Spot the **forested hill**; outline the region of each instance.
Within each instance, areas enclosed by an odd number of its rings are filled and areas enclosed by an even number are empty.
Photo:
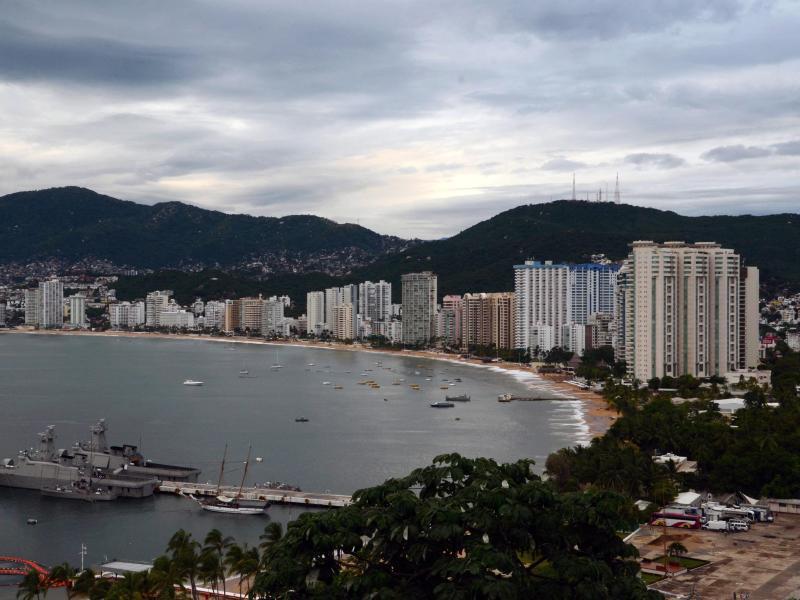
[[[422,243],[401,254],[385,257],[358,271],[358,276],[379,277],[398,282],[401,273],[430,269],[439,274],[439,294],[475,291],[496,291],[513,289],[513,265],[532,257],[541,260],[580,262],[589,260],[592,254],[603,253],[613,260],[623,259],[629,251],[629,243],[636,240],[716,241],[739,252],[747,263],[761,268],[763,280],[800,287],[800,214],[686,217],[673,212],[620,204],[562,200],[544,204],[524,205],[501,213],[450,238]]]
[[[117,265],[156,269],[171,267],[243,267],[254,263],[266,273],[317,271],[340,274],[368,263],[385,254],[398,251],[409,245],[405,240],[380,234],[354,224],[339,224],[327,219],[309,215],[286,216],[280,218],[225,214],[177,202],[160,203],[151,206],[120,200],[77,186],[9,194],[0,198],[0,264],[52,259],[67,264],[90,260],[105,260]]]
[[[214,273],[158,274],[145,278],[124,278],[119,287],[126,298],[140,296],[149,289],[167,288],[167,281],[178,280],[173,287],[182,299],[188,302],[194,295],[215,296],[261,292],[266,294],[289,293],[297,303],[297,310],[302,310],[305,302],[305,292],[329,286],[371,280],[385,279],[392,282],[395,302],[400,300],[400,274],[429,269],[439,274],[439,295],[472,291],[497,291],[513,289],[513,266],[530,257],[542,260],[581,262],[589,260],[592,254],[603,253],[613,260],[623,259],[629,251],[629,243],[638,239],[700,241],[717,241],[738,251],[747,263],[761,268],[762,280],[774,288],[783,285],[800,290],[800,215],[685,217],[672,212],[626,205],[577,201],[557,201],[552,203],[519,206],[480,223],[448,239],[420,243],[400,253],[382,257],[367,266],[354,269],[347,275],[334,277],[317,274],[277,275],[258,282]]]

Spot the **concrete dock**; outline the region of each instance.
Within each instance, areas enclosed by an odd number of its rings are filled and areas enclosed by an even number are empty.
[[[257,500],[268,501],[272,503],[301,505],[312,507],[345,507],[352,503],[351,496],[335,494],[297,491],[256,487],[246,487],[242,489],[241,498],[248,500]],[[204,496],[216,496],[218,492],[217,485],[209,484],[186,482],[162,481],[157,488],[159,492],[185,495]],[[231,497],[238,495],[239,488],[235,486],[221,486],[220,495]]]

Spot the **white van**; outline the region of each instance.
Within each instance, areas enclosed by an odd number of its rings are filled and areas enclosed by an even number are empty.
[[[728,521],[728,526],[729,530],[734,531],[749,531],[749,524],[747,521],[738,519],[732,519]]]
[[[714,531],[726,531],[729,529],[728,522],[720,520],[716,520],[712,521],[709,521],[702,526],[702,528],[707,530]]]

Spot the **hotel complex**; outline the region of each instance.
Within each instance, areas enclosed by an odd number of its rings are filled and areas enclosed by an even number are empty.
[[[202,329],[269,337],[300,335],[342,340],[370,339],[416,347],[438,346],[461,352],[499,355],[500,351],[516,350],[538,359],[559,348],[580,356],[592,348],[613,347],[616,359],[625,362],[629,378],[645,381],[655,377],[689,375],[704,377],[756,367],[759,359],[759,270],[744,264],[736,252],[711,241],[699,243],[635,241],[627,258],[618,265],[597,254],[590,263],[570,264],[530,259],[514,267],[514,291],[445,294],[439,303],[438,275],[429,271],[401,275],[401,303],[392,304],[392,283],[383,280],[349,284],[306,293],[306,314],[292,319],[285,311],[292,306],[288,296],[256,297],[204,301],[198,298],[186,308],[174,302],[172,290],[157,290],[134,302],[109,302],[106,307],[112,329],[147,327],[180,330]],[[46,328],[87,328],[87,298],[82,292],[64,299],[63,283],[56,277],[24,291],[25,324]]]
[[[617,356],[626,361],[629,375],[642,381],[655,377],[689,375],[703,377],[758,366],[758,293],[759,273],[756,267],[743,267],[740,256],[733,251],[711,242],[688,244],[681,242],[656,243],[648,241],[637,241],[632,244],[632,250],[621,269],[618,288]]]

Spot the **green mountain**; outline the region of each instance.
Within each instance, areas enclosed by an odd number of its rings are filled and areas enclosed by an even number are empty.
[[[800,290],[800,215],[732,216],[685,217],[672,212],[626,205],[563,200],[545,204],[525,205],[503,212],[448,239],[422,242],[399,253],[384,256],[367,266],[354,269],[346,276],[332,277],[319,274],[278,275],[255,282],[216,273],[157,274],[144,278],[124,278],[118,290],[126,297],[142,296],[146,290],[166,287],[169,280],[180,281],[174,288],[180,299],[189,300],[194,295],[221,297],[232,291],[271,294],[288,293],[297,302],[299,311],[305,302],[305,292],[345,283],[384,279],[392,282],[395,301],[400,301],[400,274],[430,269],[439,275],[439,295],[475,291],[500,291],[513,289],[513,265],[532,257],[542,260],[581,262],[590,260],[592,254],[604,253],[609,258],[619,260],[627,255],[630,241],[645,239],[654,240],[715,241],[739,251],[746,263],[760,267],[762,282],[773,290],[782,286]]]
[[[409,242],[390,236],[384,236],[354,224],[339,224],[327,219],[309,215],[288,216],[281,218],[234,215],[203,209],[177,202],[162,203],[151,206],[119,200],[77,186],[16,193],[0,197],[0,264],[38,260],[54,260],[63,265],[102,259],[116,265],[150,269],[200,267],[249,268],[263,274],[317,271],[340,274],[367,263],[384,254],[398,251],[408,246]]]
[[[603,253],[612,260],[619,260],[628,255],[630,241],[642,240],[716,241],[739,252],[747,264],[761,268],[762,281],[776,285],[784,284],[800,289],[800,214],[686,217],[673,212],[621,204],[561,200],[543,204],[524,205],[501,213],[450,238],[422,243],[400,254],[385,257],[357,271],[354,275],[372,278],[380,277],[398,284],[402,273],[428,269],[439,274],[439,295],[477,291],[513,290],[513,266],[529,258],[569,262],[586,262],[594,254]]]

